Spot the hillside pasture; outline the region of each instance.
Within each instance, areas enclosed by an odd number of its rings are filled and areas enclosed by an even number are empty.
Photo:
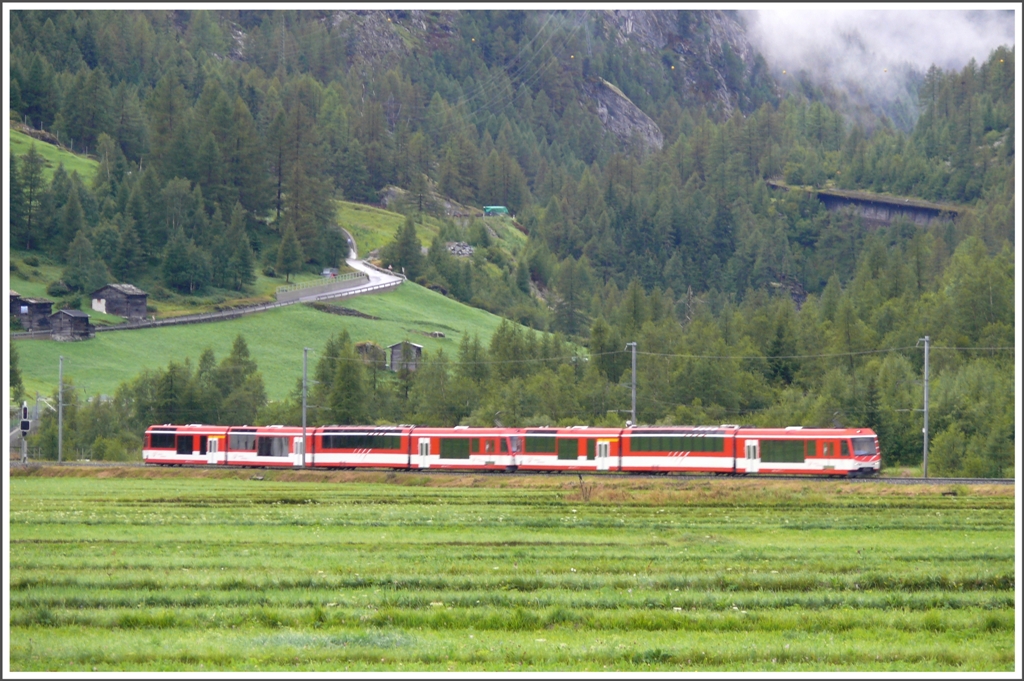
[[[147,369],[165,368],[170,361],[182,362],[188,357],[195,366],[204,348],[212,348],[218,360],[228,355],[236,335],[242,334],[263,376],[269,400],[284,400],[302,374],[302,347],[311,347],[310,362],[316,364],[317,354],[329,337],[347,329],[353,342],[372,340],[383,347],[405,340],[421,344],[429,354],[442,349],[453,358],[464,333],[477,334],[485,344],[502,320],[498,316],[461,304],[409,281],[393,291],[344,299],[338,304],[380,319],[329,314],[298,304],[221,322],[100,333],[88,341],[72,343],[43,340],[16,340],[26,392],[51,395],[58,385],[58,356],[64,356],[64,376],[86,395],[113,394],[119,384]],[[442,331],[444,338],[427,336],[430,331]]]
[[[45,142],[33,138],[19,131],[10,129],[10,148],[15,157],[21,157],[29,152],[30,147],[34,144],[37,151],[44,159],[43,177],[49,182],[58,166],[62,163],[69,175],[73,172],[77,172],[84,183],[88,186],[91,182],[99,166],[99,162],[92,158],[73,153]]]
[[[212,470],[88,469],[49,466],[12,471],[10,494],[10,666],[13,671],[272,671],[748,671],[1005,672],[1014,670],[1014,500],[1012,488],[974,487],[949,497],[943,488],[824,481],[698,480],[589,476],[586,496],[576,481],[536,476],[452,476],[421,473],[337,473]]]

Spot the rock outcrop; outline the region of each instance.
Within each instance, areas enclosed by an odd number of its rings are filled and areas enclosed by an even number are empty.
[[[662,132],[656,123],[642,111],[616,86],[603,79],[597,78],[584,84],[583,93],[589,100],[605,128],[611,132],[625,145],[640,144],[642,153],[661,149],[664,141]]]

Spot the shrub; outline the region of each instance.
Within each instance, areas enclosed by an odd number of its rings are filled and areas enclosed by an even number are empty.
[[[31,255],[23,258],[23,262],[28,266],[34,268],[39,266],[40,262],[39,257]]]
[[[76,294],[71,294],[57,300],[57,305],[58,309],[69,310],[80,310],[82,305],[82,299],[80,295]]]
[[[70,287],[62,280],[58,280],[49,284],[46,289],[48,295],[59,298],[65,296],[71,292]]]
[[[272,278],[276,278],[276,272],[273,266],[266,266],[262,271],[265,276]]]

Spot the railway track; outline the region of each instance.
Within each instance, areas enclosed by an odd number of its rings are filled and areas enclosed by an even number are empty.
[[[464,471],[429,469],[393,469],[398,473],[411,473],[435,476],[460,476],[481,475],[527,477],[534,476],[571,478],[582,474],[592,479],[605,477],[611,479],[644,478],[659,478],[681,480],[754,479],[820,481],[870,483],[882,483],[904,485],[980,485],[984,484],[1013,485],[1017,481],[1012,478],[922,478],[875,476],[849,478],[837,476],[759,474],[735,476],[728,475],[681,473],[622,473],[614,471],[604,472],[577,472],[519,471],[510,473],[497,471]],[[172,468],[133,462],[107,462],[75,461],[59,463],[52,461],[30,461],[27,466],[103,467],[154,468]],[[181,468],[198,469],[212,468],[206,464],[180,466]],[[280,468],[239,467],[250,470],[297,470]],[[12,459],[10,463],[12,468],[20,468],[27,465]],[[366,469],[370,472],[387,472],[387,469]],[[355,469],[328,469],[350,471]]]

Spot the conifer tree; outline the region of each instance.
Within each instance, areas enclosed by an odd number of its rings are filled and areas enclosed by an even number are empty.
[[[60,213],[56,237],[55,250],[62,255],[69,252],[68,247],[72,240],[86,228],[84,214],[77,187],[72,182],[67,201]]]
[[[329,396],[330,414],[334,423],[341,424],[358,424],[365,421],[365,380],[363,364],[356,355],[351,346],[346,343],[337,359],[332,388]]]
[[[12,151],[10,155],[10,178],[9,187],[10,231],[12,239],[15,243],[22,241],[24,237],[26,215],[27,215],[25,194],[22,179],[22,174],[18,167],[17,159]]]
[[[301,246],[296,236],[294,228],[289,224],[285,229],[278,252],[276,268],[279,273],[283,271],[286,275],[286,282],[290,281],[290,274],[300,271],[305,260]]]
[[[130,218],[126,218],[120,230],[120,236],[117,253],[112,269],[120,281],[132,281],[145,262],[138,235]]]
[[[67,264],[63,271],[62,279],[71,289],[88,293],[100,288],[110,282],[110,274],[102,260],[97,257],[92,244],[81,229],[69,246],[66,256]]]
[[[41,154],[37,151],[34,141],[30,146],[26,155],[22,157],[19,181],[23,197],[24,214],[23,221],[23,226],[19,234],[19,241],[28,250],[38,247],[42,241],[42,226],[38,216],[42,195],[45,190],[45,183],[42,172],[45,162]]]
[[[248,234],[245,228],[245,212],[240,203],[236,202],[231,217],[231,222],[228,232],[227,243],[232,249],[226,268],[232,280],[232,285],[238,290],[255,282],[255,259]]]

